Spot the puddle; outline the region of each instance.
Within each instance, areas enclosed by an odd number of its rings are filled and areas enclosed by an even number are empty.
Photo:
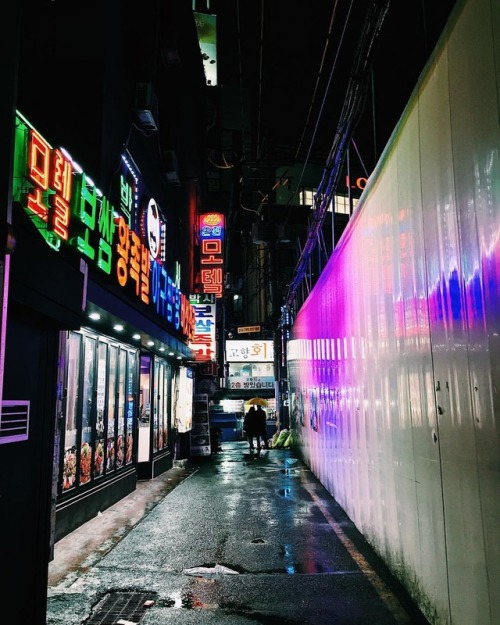
[[[223,610],[224,614],[228,616],[243,617],[249,621],[253,621],[261,625],[301,625],[302,621],[278,616],[274,614],[267,614],[255,611],[250,607],[229,602],[225,603],[209,603],[201,600],[191,591],[186,593],[177,593],[167,600],[161,600],[157,602],[157,606],[175,609],[216,609]]]
[[[284,468],[286,469],[282,469],[279,471],[285,475],[291,476],[292,475],[297,475],[300,471],[300,469],[296,469]]]
[[[290,544],[284,544],[282,553],[284,557],[286,573],[291,575],[300,574],[309,575],[331,573],[339,572],[331,566],[326,564],[320,557],[315,558],[311,557],[298,561],[295,556],[293,548]]]

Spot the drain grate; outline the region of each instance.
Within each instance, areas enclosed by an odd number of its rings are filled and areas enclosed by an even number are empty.
[[[139,623],[148,608],[147,602],[154,601],[156,597],[155,593],[136,592],[110,592],[103,597],[93,608],[93,613],[88,620],[85,621],[85,625],[116,625],[120,620],[133,623]]]

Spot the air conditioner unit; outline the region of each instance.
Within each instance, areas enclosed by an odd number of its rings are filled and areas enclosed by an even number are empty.
[[[176,153],[172,150],[167,150],[163,152],[163,160],[165,176],[167,181],[167,184],[173,186],[180,186],[180,182],[178,172],[178,163]]]
[[[151,83],[137,83],[135,93],[135,102],[134,106],[140,127],[146,130],[157,130],[158,110],[158,103],[156,94]]]

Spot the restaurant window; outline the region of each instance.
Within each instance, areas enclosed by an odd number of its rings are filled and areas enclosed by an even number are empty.
[[[84,486],[113,473],[133,461],[135,410],[136,412],[138,350],[87,330],[69,333],[67,344],[67,366],[65,374],[65,401],[63,406],[64,426],[60,478],[60,492],[64,493]]]
[[[106,432],[107,436],[106,457],[106,472],[110,472],[115,469],[116,459],[116,442],[117,435],[116,412],[117,379],[118,353],[118,346],[114,345],[109,345],[109,361],[107,389],[108,393],[107,400],[107,406],[105,411],[106,417],[105,422],[107,426]]]
[[[169,420],[171,411],[172,368],[166,361],[160,359],[156,359],[154,365],[154,416],[153,421],[154,425],[153,442],[153,452],[161,451],[168,447]]]
[[[63,459],[62,476],[62,490],[66,491],[70,490],[76,486],[77,466],[77,437],[78,431],[77,426],[78,402],[79,364],[81,359],[82,343],[83,338],[80,334],[70,333],[67,344],[68,358],[67,356],[66,384],[65,421],[66,425],[64,434],[65,446]]]

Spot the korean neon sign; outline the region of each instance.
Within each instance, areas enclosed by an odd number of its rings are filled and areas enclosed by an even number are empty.
[[[197,362],[216,361],[216,303],[214,294],[191,294],[190,300],[195,312],[195,332],[190,344]]]
[[[200,248],[200,279],[203,293],[213,293],[217,297],[222,297],[223,293],[224,265],[224,240],[225,230],[224,215],[219,213],[207,213],[200,216],[199,228]]]
[[[32,128],[30,132],[29,149],[27,156],[28,165],[27,172],[31,187],[25,198],[27,208],[45,227],[47,242],[57,249],[59,245],[59,240],[67,241],[69,236],[68,231],[70,216],[70,208],[69,204],[72,192],[72,169],[70,160],[59,150],[53,148],[37,133]],[[49,189],[53,191],[49,194]]]
[[[71,203],[71,215],[72,235],[69,239],[69,244],[78,250],[79,254],[89,261],[106,274],[110,275],[113,267],[113,244],[115,232],[114,210],[107,198],[102,195],[91,180],[83,172],[75,174],[74,192]]]
[[[112,204],[63,149],[54,148],[18,113],[16,121],[13,198],[20,203],[46,241],[53,249],[60,250],[62,244],[72,248],[92,266],[113,280],[129,294],[154,310],[162,319],[190,340],[194,334],[195,315],[187,297],[179,291],[178,282],[171,279],[162,262],[165,236],[152,221],[155,212],[149,202],[151,231],[146,242],[141,231],[137,202],[138,175],[134,174],[130,183],[130,172],[121,176],[119,193],[120,213],[116,212]],[[157,246],[154,257],[149,251],[154,242]]]

